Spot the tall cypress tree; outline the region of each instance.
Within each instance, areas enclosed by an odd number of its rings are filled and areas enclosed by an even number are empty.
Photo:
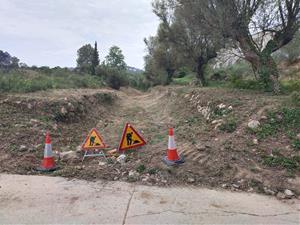
[[[98,66],[100,62],[99,57],[99,53],[97,49],[97,42],[95,42],[94,53],[93,51],[92,66],[91,71],[92,75],[95,75],[96,73],[96,67]]]

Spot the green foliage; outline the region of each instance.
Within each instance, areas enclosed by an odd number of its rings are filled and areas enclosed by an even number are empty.
[[[114,68],[120,70],[126,70],[126,64],[124,60],[125,58],[123,54],[121,49],[117,46],[112,46],[109,51],[109,53],[106,57],[106,65],[112,68]]]
[[[299,144],[300,146],[299,140],[297,140],[296,134],[300,133],[300,108],[284,108],[275,112],[269,112],[268,115],[268,120],[261,125],[256,131],[254,131],[259,139],[264,139],[270,136],[274,137],[278,134],[276,133],[282,132],[286,133],[288,137],[292,140],[292,146],[293,146],[295,150],[299,150]]]
[[[93,55],[91,69],[91,74],[94,75],[96,74],[96,69],[100,62],[99,57],[99,53],[97,47],[97,42],[95,42],[95,46],[93,50]]]
[[[295,156],[291,158],[289,158],[281,156],[264,156],[263,159],[263,163],[268,166],[273,167],[281,167],[286,169],[293,170],[295,169],[300,170],[300,158],[299,156]]]
[[[158,173],[159,170],[156,168],[150,168],[148,171],[148,172],[150,175],[154,175]]]
[[[78,55],[77,62],[77,68],[78,68],[80,72],[87,73],[91,73],[92,71],[93,60],[94,54],[94,48],[89,44],[87,44],[78,49],[77,54]]]
[[[144,74],[142,73],[137,73],[131,74],[133,73],[127,73],[126,76],[127,82],[128,80],[128,85],[139,90],[144,91],[148,90],[150,87],[150,82],[148,82],[145,78]]]
[[[146,169],[145,165],[142,164],[140,165],[136,168],[136,170],[138,173],[143,173]]]
[[[282,88],[285,93],[291,93],[295,91],[298,91],[299,93],[300,87],[300,80],[288,80],[280,82],[282,83]]]
[[[103,85],[102,81],[98,78],[87,75],[82,76],[71,72],[61,71],[54,70],[50,75],[40,73],[36,73],[32,74],[32,71],[26,71],[17,70],[6,73],[0,72],[0,92],[17,92],[21,93],[28,92],[33,92],[50,89],[57,89],[80,88],[93,88],[102,87]]]
[[[223,123],[219,127],[220,130],[228,133],[232,133],[236,130],[237,126],[237,124],[236,119],[232,118],[228,119]]]
[[[295,139],[292,144],[293,148],[298,151],[300,151],[300,140],[299,139]]]
[[[190,85],[193,81],[195,79],[195,75],[194,74],[190,74],[181,78],[174,78],[173,80],[173,84],[178,85]]]
[[[111,67],[104,64],[98,67],[97,68],[96,75],[102,78],[106,84],[108,86],[116,90],[119,90],[121,86],[123,86],[127,85],[126,76],[125,71],[121,71],[116,68]]]

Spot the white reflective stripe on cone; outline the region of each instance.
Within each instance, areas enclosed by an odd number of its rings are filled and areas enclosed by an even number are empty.
[[[173,150],[177,148],[176,147],[174,136],[169,136],[168,147],[169,150]]]
[[[45,158],[53,157],[52,149],[52,145],[50,144],[45,144],[44,155]]]

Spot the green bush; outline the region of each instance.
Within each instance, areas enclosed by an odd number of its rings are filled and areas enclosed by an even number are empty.
[[[299,93],[300,87],[300,80],[287,80],[285,81],[281,81],[281,85],[284,92],[287,93],[291,93],[295,91],[298,91]]]

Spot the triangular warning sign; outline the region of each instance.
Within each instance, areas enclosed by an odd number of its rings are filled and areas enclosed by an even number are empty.
[[[93,150],[98,149],[105,148],[107,147],[100,135],[98,131],[94,128],[90,131],[90,133],[89,134],[85,140],[82,146],[82,149],[85,150]]]
[[[145,145],[146,143],[145,141],[137,131],[128,123],[127,123],[124,129],[119,147],[119,151],[122,151],[138,147]]]

